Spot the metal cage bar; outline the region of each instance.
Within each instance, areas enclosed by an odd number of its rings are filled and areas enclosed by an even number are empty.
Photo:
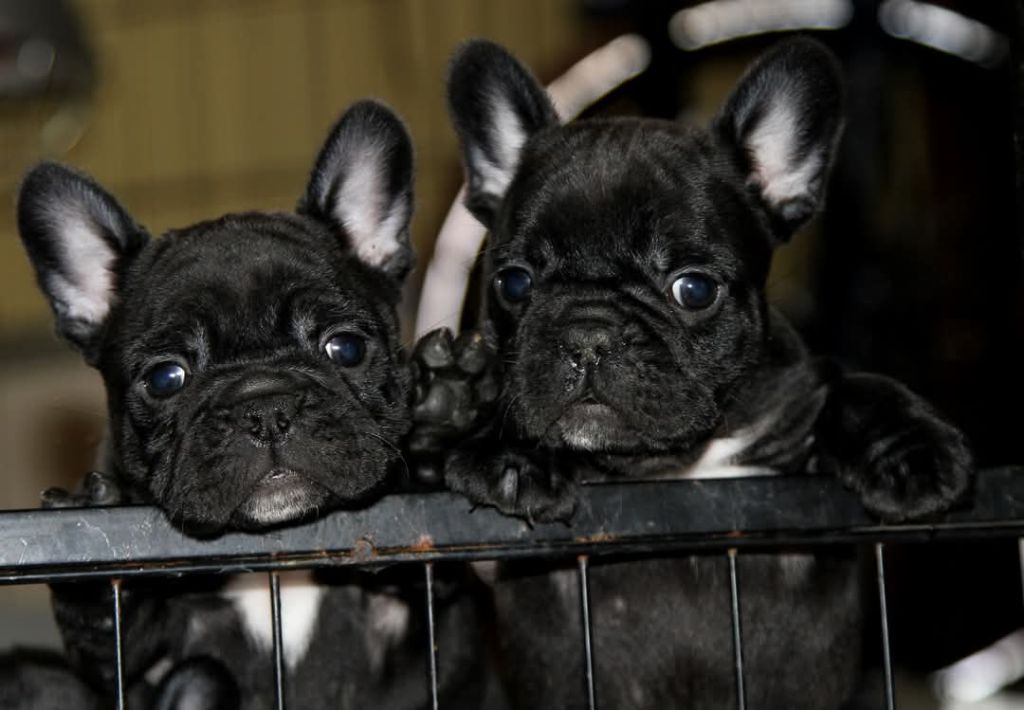
[[[286,704],[285,691],[284,664],[282,634],[282,622],[280,584],[280,579],[277,571],[271,571],[269,575],[269,590],[271,605],[275,698],[275,709],[280,710],[285,710]]]
[[[1021,576],[1022,592],[1024,592],[1024,536],[1018,539],[1019,562],[1021,570]],[[1024,601],[1024,596],[1022,596],[1022,601]]]
[[[884,543],[875,543],[874,548],[876,565],[882,644],[886,710],[896,710],[896,698],[891,655],[888,615],[886,593],[886,583],[884,557]]]
[[[731,548],[727,553],[730,579],[731,616],[734,650],[734,663],[737,706],[737,710],[745,710],[746,704],[744,678],[744,659],[742,629],[740,611],[740,605],[739,586],[737,568],[737,552],[735,548]]]
[[[438,710],[439,706],[438,689],[438,650],[436,638],[434,596],[433,562],[424,562],[428,632],[429,679],[431,698],[431,706],[433,710]]]
[[[596,710],[597,706],[594,669],[592,629],[590,609],[589,576],[589,558],[585,555],[579,555],[578,560],[578,570],[581,618],[584,664],[584,679],[588,710]]]
[[[0,513],[5,534],[0,541],[0,583],[30,583],[93,577],[128,577],[207,571],[228,573],[260,570],[382,564],[412,561],[574,556],[579,554],[696,552],[761,547],[809,547],[839,543],[914,542],[951,538],[1020,537],[1024,531],[1024,469],[1004,468],[983,472],[976,481],[973,506],[923,522],[894,525],[880,523],[864,510],[857,496],[827,476],[766,476],[761,478],[646,482],[585,486],[572,527],[557,523],[530,525],[485,508],[471,513],[468,501],[449,493],[390,495],[368,509],[333,513],[315,522],[260,534],[230,533],[211,540],[195,540],[174,527],[158,509],[143,507],[70,509]]]
[[[111,587],[114,623],[115,663],[115,704],[116,710],[125,710],[125,680],[123,646],[122,606],[121,601],[121,580],[115,578],[110,580]]]

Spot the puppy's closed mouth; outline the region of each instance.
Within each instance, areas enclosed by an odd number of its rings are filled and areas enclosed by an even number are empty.
[[[256,485],[246,499],[236,510],[231,518],[239,527],[248,528],[263,527],[296,521],[317,512],[318,508],[328,502],[332,495],[327,489],[307,475],[289,468],[275,467],[268,472]]]
[[[566,412],[563,417],[567,415],[583,417],[616,417],[618,416],[613,408],[604,403],[592,398],[588,398],[577,401],[567,407]]]
[[[275,468],[268,474],[260,484],[261,486],[267,484],[279,485],[282,484],[289,484],[305,478],[305,476],[290,469],[284,468]]]
[[[589,396],[580,399],[567,406],[557,421],[557,428],[563,442],[571,448],[582,450],[593,450],[602,448],[607,442],[609,433],[621,430],[623,426],[623,420],[614,408]]]

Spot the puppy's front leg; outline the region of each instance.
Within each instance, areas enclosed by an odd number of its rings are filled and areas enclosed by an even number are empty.
[[[886,520],[904,520],[946,510],[960,500],[968,489],[973,465],[972,457],[961,432],[937,414],[927,402],[896,381],[877,375],[858,373],[841,375],[831,384],[827,400],[816,426],[819,465],[824,469],[833,472],[848,486],[859,494],[865,506],[873,513]]]
[[[417,344],[413,358],[413,376],[417,395],[413,411],[414,424],[409,447],[416,459],[420,478],[429,481],[443,480],[453,490],[466,496],[476,503],[495,507],[505,513],[540,522],[570,519],[576,504],[576,485],[573,478],[560,472],[550,452],[530,446],[518,446],[504,439],[500,419],[495,412],[499,389],[501,364],[492,335],[487,332],[467,332],[454,339],[446,328],[426,334]]]
[[[116,681],[114,619],[110,585],[105,582],[65,582],[50,584],[55,618],[71,665],[78,674],[91,685],[109,695],[114,691]],[[167,622],[161,597],[154,592],[140,595],[138,590],[126,586],[122,591],[122,616],[124,637],[131,652],[126,659],[126,676],[131,679],[142,673],[159,652],[157,639],[163,638],[161,630]],[[121,490],[114,477],[95,471],[88,474],[77,491],[72,493],[60,488],[50,488],[41,495],[42,507],[46,509],[94,507],[117,505],[122,502]]]

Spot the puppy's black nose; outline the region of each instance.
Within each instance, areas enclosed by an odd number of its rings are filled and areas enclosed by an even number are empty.
[[[299,384],[294,378],[277,373],[252,376],[235,383],[225,395],[232,401],[235,420],[240,431],[248,433],[257,444],[264,445],[279,443],[287,438],[300,406],[300,398],[295,394]]]
[[[291,428],[298,406],[297,399],[291,395],[279,394],[249,400],[239,407],[241,417],[240,426],[250,434],[256,441],[266,444],[278,443],[286,438]]]
[[[574,369],[584,371],[597,366],[600,362],[602,357],[610,351],[613,341],[612,334],[605,324],[588,321],[572,323],[563,330],[560,341],[559,346],[563,356]]]

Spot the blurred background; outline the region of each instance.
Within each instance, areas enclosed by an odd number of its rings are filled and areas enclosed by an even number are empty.
[[[292,209],[326,130],[349,102],[370,95],[391,104],[409,124],[417,152],[416,210],[412,232],[421,262],[402,306],[410,339],[420,281],[444,217],[462,181],[442,94],[447,57],[462,39],[481,35],[507,45],[547,83],[604,43],[629,32],[645,50],[643,71],[588,109],[591,114],[630,113],[707,122],[748,62],[787,31],[808,31],[836,50],[848,79],[848,120],[824,215],[778,254],[770,292],[819,353],[899,378],[932,400],[969,434],[983,466],[1023,462],[1024,357],[1020,200],[1013,127],[1021,125],[1020,2],[886,0],[312,0],[0,0],[0,249],[0,508],[35,508],[42,488],[75,485],[102,436],[103,394],[99,378],[53,336],[48,308],[37,290],[14,227],[13,208],[20,175],[43,157],[67,161],[92,174],[154,233],[238,209]],[[892,594],[895,657],[905,671],[902,707],[941,707],[921,681],[923,676],[1024,626],[1016,545],[973,544],[894,550]],[[0,651],[12,645],[56,645],[45,593],[36,587],[0,589]],[[1024,696],[1005,695],[969,707],[1022,707]]]

